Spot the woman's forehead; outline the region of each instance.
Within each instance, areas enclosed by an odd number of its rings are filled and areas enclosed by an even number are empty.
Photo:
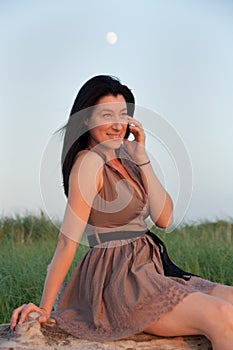
[[[114,95],[110,95],[100,98],[100,99],[95,107],[95,111],[98,112],[102,111],[103,110],[117,112],[124,110],[128,109],[127,108],[126,102],[123,96],[122,95],[112,96]]]

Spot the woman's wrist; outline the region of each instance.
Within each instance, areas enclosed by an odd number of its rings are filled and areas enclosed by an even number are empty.
[[[52,309],[44,308],[46,307],[39,306],[40,309],[44,311],[47,317],[49,318],[51,313]]]
[[[138,167],[141,167],[151,163],[150,159],[149,161],[148,159],[147,161],[140,163],[137,164]]]
[[[133,158],[136,165],[140,166],[142,164],[149,162],[150,160],[149,155],[148,157],[147,153],[143,152],[143,154],[136,154],[138,155],[133,157]]]

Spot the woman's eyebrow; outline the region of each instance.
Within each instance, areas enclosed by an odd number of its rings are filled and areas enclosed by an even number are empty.
[[[107,111],[108,112],[116,112],[114,110],[107,108],[102,108],[104,109],[100,109],[99,112]],[[127,107],[124,107],[124,108],[120,110],[120,112],[128,110],[127,109]]]

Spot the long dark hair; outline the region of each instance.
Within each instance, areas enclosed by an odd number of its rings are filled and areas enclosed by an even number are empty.
[[[133,116],[135,105],[135,99],[130,89],[126,85],[122,85],[119,79],[115,77],[107,75],[98,75],[87,81],[81,88],[78,93],[71,110],[68,122],[64,128],[65,132],[62,153],[62,170],[64,191],[66,196],[68,197],[69,183],[69,176],[77,154],[82,150],[88,148],[89,140],[89,135],[87,127],[84,122],[87,118],[91,116],[90,107],[95,106],[101,97],[109,95],[117,96],[119,94],[123,96],[127,104],[127,111],[128,115]]]

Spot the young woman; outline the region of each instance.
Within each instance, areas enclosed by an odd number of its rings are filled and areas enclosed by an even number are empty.
[[[77,337],[95,340],[113,340],[122,338],[141,331],[163,336],[174,336],[202,334],[209,338],[215,350],[231,350],[233,341],[233,288],[208,281],[181,270],[169,258],[164,245],[159,238],[148,230],[145,220],[149,215],[158,227],[165,228],[172,224],[173,210],[172,200],[159,181],[151,165],[145,146],[145,135],[142,124],[133,118],[134,108],[134,97],[129,88],[121,84],[119,80],[110,76],[95,76],[85,83],[77,95],[66,126],[62,156],[62,167],[65,193],[68,198],[67,205],[56,250],[46,278],[42,299],[39,307],[31,303],[21,306],[14,310],[10,324],[13,330],[17,323],[22,324],[30,312],[36,311],[41,315],[39,320],[42,324],[52,315],[60,328]],[[85,231],[90,244],[90,248],[77,267],[61,299],[57,310],[51,314],[55,300],[75,255],[78,244]],[[135,136],[133,141],[128,140],[129,131]]]

